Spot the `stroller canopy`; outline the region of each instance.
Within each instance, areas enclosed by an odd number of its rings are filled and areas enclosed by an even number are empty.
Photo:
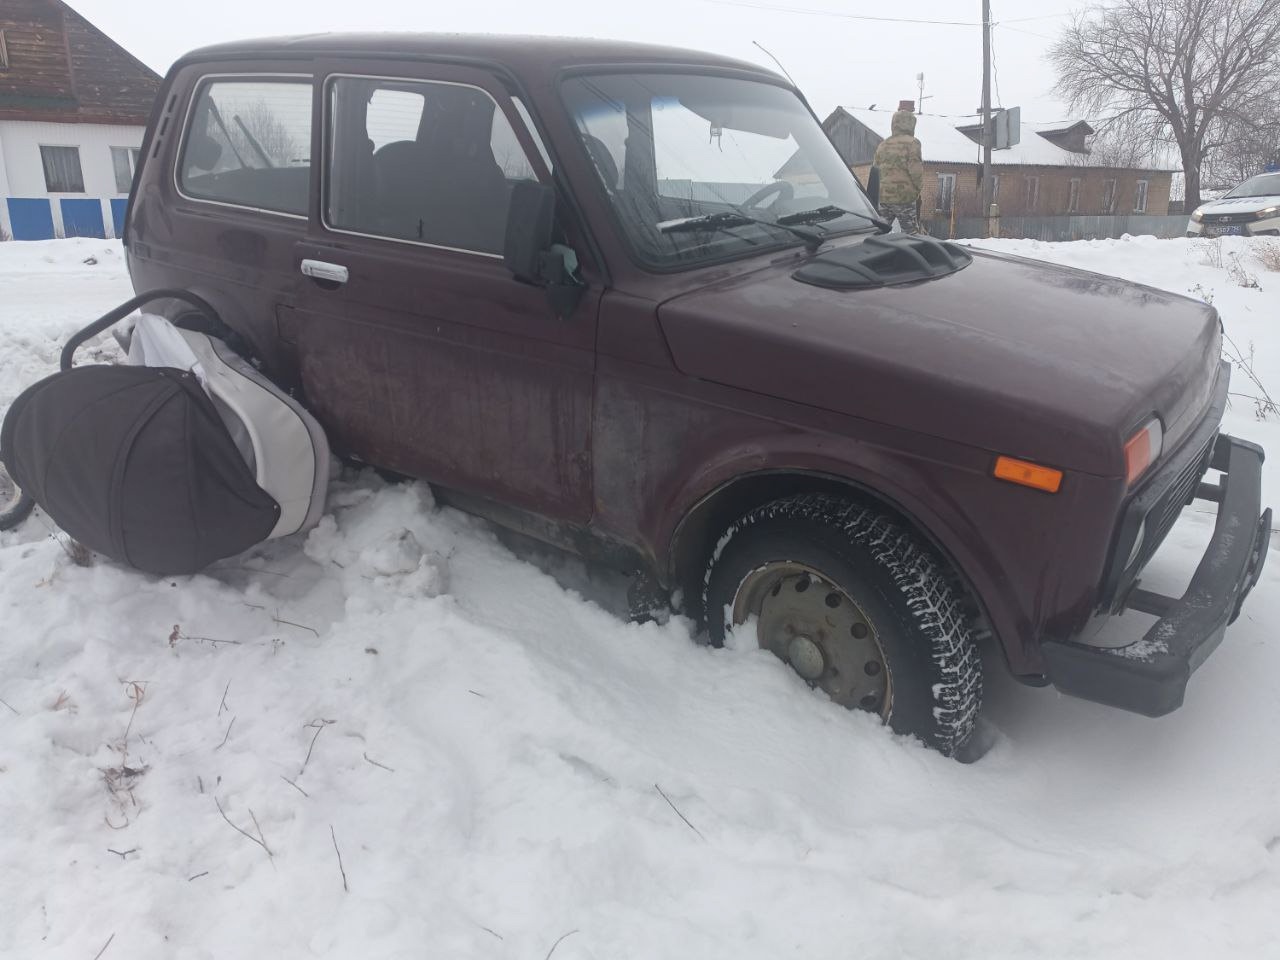
[[[160,367],[92,365],[52,375],[25,391],[8,410],[0,440],[11,475],[69,535],[92,549],[146,571],[161,574],[191,573],[268,538],[278,521],[281,507],[259,485],[197,377],[189,371]]]

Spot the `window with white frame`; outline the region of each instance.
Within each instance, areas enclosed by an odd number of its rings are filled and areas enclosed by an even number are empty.
[[[83,193],[85,188],[78,146],[54,146],[40,145],[40,150],[43,170],[47,191],[51,193]]]
[[[1117,188],[1117,181],[1114,179],[1106,179],[1103,184],[1102,212],[1107,215],[1114,213],[1115,203]]]
[[[952,211],[954,198],[956,178],[955,174],[938,174],[937,179],[937,188],[935,202],[935,211],[949,215]]]
[[[1028,213],[1035,212],[1037,208],[1040,182],[1039,176],[1029,176],[1025,178],[1024,201],[1024,211]]]
[[[129,194],[132,184],[133,176],[137,166],[140,154],[139,150],[132,148],[114,146],[110,148],[116,189],[118,194]]]
[[[1149,181],[1145,180],[1138,180],[1136,183],[1134,208],[1134,212],[1139,213],[1145,213],[1147,208],[1147,200]]]
[[[1067,213],[1077,213],[1080,209],[1080,199],[1082,182],[1081,178],[1071,178],[1069,184],[1069,193],[1067,209]]]

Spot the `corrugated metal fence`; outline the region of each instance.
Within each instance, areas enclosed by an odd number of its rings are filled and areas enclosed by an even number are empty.
[[[1134,214],[1105,216],[1006,216],[999,219],[998,230],[1001,237],[1050,241],[1115,238],[1125,235],[1151,235],[1163,238],[1177,237],[1185,235],[1188,218],[1184,215],[1153,216]],[[957,217],[953,223],[944,217],[925,220],[930,235],[941,238],[978,238],[985,235],[985,221],[978,217]]]

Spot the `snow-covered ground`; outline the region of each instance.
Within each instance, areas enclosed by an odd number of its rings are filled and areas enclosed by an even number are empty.
[[[0,956],[19,958],[446,958],[622,958],[1176,957],[1273,956],[1280,937],[1280,755],[1271,738],[1280,721],[1280,564],[1276,558],[1221,648],[1195,676],[1184,709],[1158,722],[1014,685],[991,666],[988,713],[999,739],[982,763],[962,767],[821,700],[769,654],[747,649],[714,651],[692,643],[686,623],[634,626],[511,553],[483,523],[434,506],[424,485],[389,486],[369,476],[342,479],[321,528],[184,579],[154,579],[102,562],[76,567],[39,516],[0,542]],[[101,240],[0,245],[0,406],[52,366],[67,334],[131,293],[118,246]],[[991,246],[1212,297],[1264,385],[1280,390],[1280,274],[1264,272],[1243,242],[1225,244],[1264,289],[1242,289],[1196,242],[1138,240],[1057,245],[1004,241]],[[1170,583],[1189,573],[1212,519],[1188,510],[1157,562]],[[1280,451],[1279,417],[1263,423],[1243,395],[1229,413],[1228,429]],[[604,596],[592,572],[554,561],[560,580]],[[1116,628],[1140,634],[1145,621],[1131,614]],[[1239,372],[1232,390],[1261,395]],[[1271,468],[1270,501],[1280,504],[1280,482]]]

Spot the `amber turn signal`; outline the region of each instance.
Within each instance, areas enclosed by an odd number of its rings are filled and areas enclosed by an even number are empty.
[[[1056,493],[1060,488],[1063,475],[1060,470],[1006,456],[999,456],[996,461],[994,471],[995,478],[1050,493]]]

